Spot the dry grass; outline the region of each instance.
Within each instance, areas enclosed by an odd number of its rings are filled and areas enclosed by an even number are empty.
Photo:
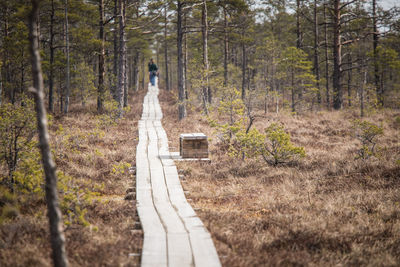
[[[130,101],[132,108],[118,124],[104,128],[104,137],[94,137],[89,135],[96,130],[96,113],[88,110],[95,110],[95,101],[91,102],[84,108],[79,105],[72,105],[70,115],[63,117],[55,117],[51,128],[53,147],[55,147],[57,168],[66,174],[72,176],[81,187],[100,193],[91,204],[85,206],[87,210],[86,219],[91,225],[87,227],[77,224],[73,224],[66,229],[67,254],[71,266],[138,266],[140,257],[129,257],[129,253],[139,253],[142,245],[142,233],[134,224],[138,221],[135,208],[135,201],[124,200],[126,188],[134,186],[134,176],[125,170],[122,174],[111,171],[114,166],[125,162],[134,165],[137,139],[137,122],[141,115],[142,103],[145,91],[134,95]],[[0,266],[51,266],[48,226],[44,201],[40,201],[21,208],[21,214],[14,220],[5,223],[0,226]],[[70,140],[68,144],[75,147],[66,147],[55,133],[61,123],[64,129],[64,140]],[[87,136],[81,139],[76,136]]]
[[[378,143],[382,148],[380,157],[365,161],[355,159],[355,154],[359,144],[352,134],[350,121],[356,118],[356,111],[310,113],[299,116],[267,114],[268,119],[259,119],[256,123],[257,128],[262,129],[274,121],[281,121],[291,134],[293,143],[306,147],[307,157],[299,163],[277,167],[272,167],[259,160],[248,160],[244,162],[228,157],[218,144],[212,129],[208,126],[207,121],[195,112],[190,112],[188,119],[178,122],[174,98],[166,92],[162,92],[160,98],[164,113],[163,124],[167,131],[172,151],[178,151],[178,142],[179,134],[185,132],[203,132],[213,139],[210,143],[211,163],[182,162],[177,166],[185,173],[185,178],[182,182],[188,198],[211,233],[221,260],[224,266],[331,266],[335,265],[358,266],[400,266],[400,167],[396,161],[400,159],[399,129],[393,118],[400,115],[392,111],[383,111],[370,116],[370,120],[383,125],[385,133]]]

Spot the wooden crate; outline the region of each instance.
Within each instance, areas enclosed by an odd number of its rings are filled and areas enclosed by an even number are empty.
[[[208,158],[208,143],[207,136],[202,133],[190,133],[188,134],[181,134],[180,137],[180,156],[183,158]]]

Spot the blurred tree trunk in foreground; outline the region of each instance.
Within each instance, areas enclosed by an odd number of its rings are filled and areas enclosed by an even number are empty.
[[[62,216],[59,206],[57,187],[56,165],[53,160],[49,144],[49,135],[47,125],[48,124],[44,102],[44,86],[40,60],[38,36],[38,26],[37,22],[39,11],[39,0],[32,0],[32,10],[30,16],[29,33],[30,31],[30,46],[32,70],[33,86],[35,101],[39,137],[39,141],[45,175],[46,184],[45,188],[49,222],[50,228],[50,235],[52,250],[52,255],[54,266],[68,266],[68,263],[65,250],[65,238],[63,232]]]

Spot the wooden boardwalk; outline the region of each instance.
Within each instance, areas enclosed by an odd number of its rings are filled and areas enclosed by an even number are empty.
[[[137,208],[144,234],[144,240],[141,259],[141,266],[202,266],[206,267],[221,266],[216,250],[210,235],[186,199],[181,185],[176,167],[170,156],[167,135],[161,124],[162,112],[158,100],[159,87],[149,86],[148,92],[144,99],[142,116],[139,122],[139,142],[137,147],[136,158],[137,176],[136,174]]]

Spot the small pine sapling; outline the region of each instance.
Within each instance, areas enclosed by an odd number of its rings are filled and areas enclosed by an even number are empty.
[[[217,129],[217,131],[221,134],[220,138],[223,143],[229,145],[232,143],[232,138],[243,128],[245,117],[245,106],[242,99],[240,97],[240,91],[233,87],[226,87],[221,90],[222,95],[218,108],[218,113],[221,119],[220,121],[214,120],[209,117],[208,120],[211,126]]]
[[[292,144],[290,138],[290,134],[285,131],[283,126],[276,123],[272,123],[269,127],[265,129],[266,137],[266,143],[265,141],[264,146],[260,151],[263,158],[267,163],[275,166],[282,163],[288,163],[301,158],[305,157],[306,153],[304,147],[297,147]]]
[[[376,156],[376,147],[378,139],[383,133],[383,128],[373,123],[367,121],[355,120],[353,123],[353,128],[355,133],[355,137],[361,142],[361,148],[357,150],[357,159],[367,159],[372,156]]]
[[[264,145],[264,141],[266,136],[261,133],[255,128],[248,131],[246,131],[243,129],[236,134],[236,138],[237,144],[236,146],[230,146],[230,156],[236,156],[243,155],[243,159],[245,157],[251,158],[259,156],[261,152]]]

